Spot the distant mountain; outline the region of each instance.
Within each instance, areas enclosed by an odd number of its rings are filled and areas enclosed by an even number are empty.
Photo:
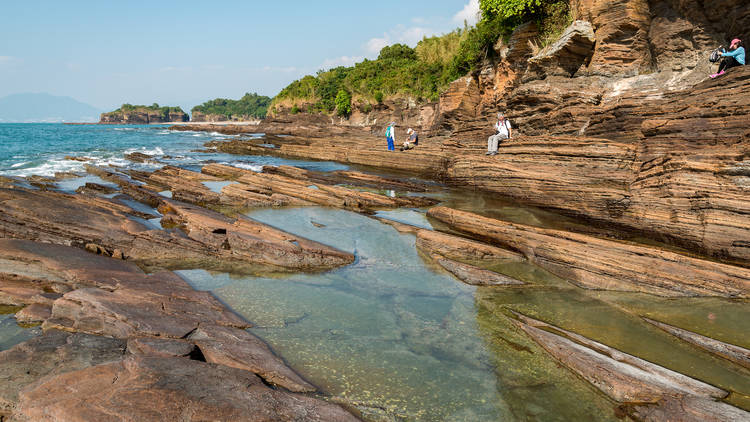
[[[26,123],[35,122],[95,122],[99,120],[99,115],[102,111],[88,104],[83,103],[70,97],[58,96],[42,93],[21,93],[0,98],[0,121],[5,123],[18,122]]]

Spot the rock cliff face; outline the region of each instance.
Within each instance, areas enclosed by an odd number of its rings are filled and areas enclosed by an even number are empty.
[[[208,114],[195,110],[194,110],[191,117],[190,121],[195,122],[219,122],[234,121],[251,122],[260,123],[261,120],[253,116],[232,116],[232,118],[228,118],[227,116],[220,114]]]

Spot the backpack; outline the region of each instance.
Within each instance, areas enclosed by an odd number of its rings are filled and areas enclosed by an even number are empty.
[[[718,62],[721,58],[719,54],[720,52],[724,52],[724,48],[723,47],[719,47],[712,52],[709,58],[710,63],[714,63]]]
[[[389,126],[386,128],[385,135],[387,137],[391,137],[391,126]]]

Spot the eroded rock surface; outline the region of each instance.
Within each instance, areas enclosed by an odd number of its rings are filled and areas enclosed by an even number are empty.
[[[750,413],[720,401],[728,395],[726,391],[614,349],[579,335],[531,318],[516,314],[519,319],[518,326],[562,364],[617,402],[625,404],[625,410],[639,420],[650,421],[679,420],[685,422],[743,420],[750,418]]]
[[[750,269],[698,259],[659,249],[556,230],[544,229],[483,217],[475,214],[443,207],[436,207],[428,210],[428,216],[438,219],[453,228],[520,252],[531,261],[557,275],[585,288],[645,292],[667,296],[707,296],[750,297]]]
[[[36,303],[19,311],[18,316],[33,314],[43,321],[44,334],[0,353],[0,418],[8,417],[15,421],[176,420],[181,418],[233,420],[348,421],[357,419],[340,407],[297,392],[315,392],[315,388],[290,369],[264,342],[245,330],[250,325],[227,309],[209,293],[196,291],[175,273],[165,272],[148,275],[130,262],[91,254],[77,248],[12,239],[0,239],[0,262],[5,273],[0,278],[0,289],[9,278],[14,285],[45,286],[67,291],[62,297],[52,298],[51,314],[33,311],[32,306],[47,309],[49,305]]]

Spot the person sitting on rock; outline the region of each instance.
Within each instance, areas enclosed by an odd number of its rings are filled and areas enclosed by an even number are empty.
[[[711,78],[715,78],[724,74],[728,68],[744,65],[746,64],[746,59],[745,50],[740,39],[733,39],[730,45],[730,51],[720,52],[719,54],[724,57],[719,66],[718,72],[710,76]]]
[[[409,136],[408,140],[406,141],[400,149],[402,151],[412,149],[416,146],[418,145],[418,133],[411,128],[407,129],[407,133]]]
[[[498,121],[495,125],[496,134],[488,138],[488,150],[486,155],[497,155],[498,147],[499,143],[503,140],[512,138],[512,129],[510,121],[505,118],[503,112],[498,112],[497,117]]]
[[[395,128],[396,124],[395,122],[391,122],[387,128],[385,133],[387,142],[387,147],[388,151],[395,151]]]

